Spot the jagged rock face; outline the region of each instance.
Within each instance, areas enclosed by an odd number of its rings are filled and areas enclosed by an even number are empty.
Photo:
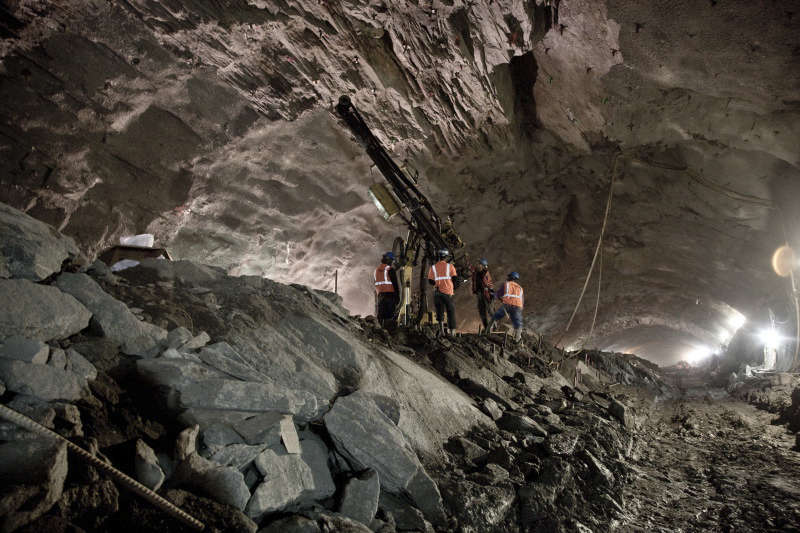
[[[253,274],[330,289],[338,268],[340,291],[352,311],[371,312],[371,274],[378,256],[404,228],[381,221],[368,201],[366,187],[382,179],[331,110],[339,95],[348,93],[397,160],[421,170],[421,185],[443,215],[451,212],[473,255],[489,257],[496,278],[513,268],[522,274],[529,307],[526,324],[558,339],[579,295],[600,229],[616,149],[622,149],[603,251],[601,304],[591,345],[637,351],[667,363],[691,343],[718,346],[732,307],[756,321],[766,316],[765,305],[785,288],[769,271],[769,255],[783,240],[782,226],[792,241],[800,234],[796,201],[800,179],[797,145],[800,138],[800,4],[610,0],[380,1],[242,0],[213,4],[195,0],[108,2],[74,0],[57,4],[16,0],[0,13],[0,98],[5,104],[0,111],[0,199],[64,230],[91,256],[122,235],[150,231],[178,257],[204,261],[238,274]],[[580,345],[592,324],[596,277],[564,342]],[[461,297],[459,322],[465,327],[477,322],[469,298]]]

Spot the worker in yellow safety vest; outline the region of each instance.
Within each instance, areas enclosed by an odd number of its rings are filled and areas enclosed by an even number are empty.
[[[507,277],[507,281],[503,283],[495,293],[496,298],[502,301],[502,306],[493,316],[488,326],[484,331],[484,335],[489,332],[496,321],[500,320],[507,315],[510,317],[514,330],[514,339],[517,343],[521,340],[523,321],[522,314],[524,302],[523,288],[518,282],[520,275],[516,272],[510,272]]]
[[[441,325],[443,322],[443,314],[447,312],[448,333],[452,334],[456,327],[456,322],[455,309],[453,301],[454,290],[457,273],[455,268],[448,260],[450,255],[448,250],[443,249],[438,252],[439,261],[431,266],[428,275],[429,283],[435,287],[434,292],[434,303],[437,321]]]
[[[394,314],[397,306],[399,295],[399,286],[396,273],[392,265],[394,258],[393,252],[389,251],[382,256],[381,263],[376,269],[374,275],[374,280],[377,302],[377,308],[376,313],[379,323],[383,326],[391,325],[394,320]]]

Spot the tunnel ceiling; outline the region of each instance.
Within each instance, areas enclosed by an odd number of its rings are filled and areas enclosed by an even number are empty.
[[[520,270],[527,293],[527,324],[555,339],[560,338],[582,288],[600,230],[614,164],[617,170],[602,256],[600,305],[592,338],[588,339],[597,293],[596,274],[564,343],[634,351],[661,363],[674,363],[688,347],[722,343],[735,309],[754,321],[763,320],[770,302],[785,293],[785,282],[771,274],[769,256],[785,237],[797,243],[800,172],[800,1],[481,0],[463,1],[188,0],[60,1],[11,0],[0,7],[0,151],[0,199],[73,235],[90,256],[125,234],[151,232],[177,256],[221,265],[234,274],[254,274],[331,289],[336,269],[345,303],[355,312],[371,312],[371,273],[378,255],[403,228],[383,222],[367,199],[366,188],[381,178],[332,112],[337,96],[348,93],[398,161],[420,171],[421,185],[443,214],[451,213],[473,256],[488,256],[496,277],[511,269]],[[469,297],[461,295],[461,325],[475,323]]]

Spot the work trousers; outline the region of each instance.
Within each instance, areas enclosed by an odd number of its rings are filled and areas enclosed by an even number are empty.
[[[482,323],[484,328],[487,327],[491,314],[491,304],[490,300],[486,298],[484,294],[476,294],[477,302],[477,307],[480,319]]]
[[[377,312],[377,319],[382,323],[393,319],[398,300],[397,293],[394,292],[378,293]]]
[[[522,327],[523,323],[522,314],[522,309],[521,307],[504,304],[494,315],[492,319],[496,321],[500,320],[507,315],[509,316],[513,325],[514,329],[518,329]]]
[[[442,324],[443,320],[443,316],[446,310],[447,316],[447,320],[448,326],[451,331],[455,330],[456,326],[455,308],[452,295],[447,295],[435,290],[434,297],[434,302],[437,321]]]

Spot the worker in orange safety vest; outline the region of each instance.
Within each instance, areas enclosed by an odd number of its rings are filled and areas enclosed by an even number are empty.
[[[428,275],[429,283],[435,287],[434,292],[434,303],[437,321],[442,328],[443,321],[443,314],[447,312],[448,333],[452,334],[456,327],[456,322],[455,309],[453,301],[453,297],[457,273],[455,268],[448,260],[450,255],[448,250],[442,250],[438,251],[439,261],[431,266]]]
[[[383,326],[391,325],[394,320],[395,309],[399,300],[399,286],[396,273],[392,265],[394,258],[393,252],[389,251],[382,256],[381,263],[376,269],[374,275],[374,280],[377,302],[377,311],[376,313],[379,323]]]
[[[507,277],[507,281],[502,284],[495,293],[495,297],[502,301],[502,306],[493,316],[488,326],[484,331],[484,334],[488,333],[496,321],[500,320],[507,315],[510,317],[514,330],[514,339],[517,343],[521,340],[523,321],[522,313],[524,304],[524,299],[523,288],[519,285],[518,281],[520,277],[517,272],[510,272]]]
[[[492,313],[491,304],[494,290],[492,278],[488,266],[488,260],[484,258],[474,267],[472,278],[472,292],[476,295],[477,307],[483,328],[487,327]]]

